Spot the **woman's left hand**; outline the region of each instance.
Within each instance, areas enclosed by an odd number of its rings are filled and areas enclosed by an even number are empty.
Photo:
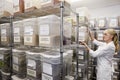
[[[90,49],[86,43],[82,41],[80,41],[80,44],[85,46],[87,49],[87,50],[91,50]]]

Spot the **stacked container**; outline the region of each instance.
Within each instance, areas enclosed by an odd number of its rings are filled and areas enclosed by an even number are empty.
[[[38,34],[37,23],[37,19],[35,18],[29,18],[31,19],[27,19],[23,20],[24,34],[24,45],[33,46],[37,46],[38,44]]]
[[[4,23],[6,24],[1,24],[1,28],[0,26],[1,30],[1,44],[5,46],[9,45],[10,43],[10,24],[8,23]]]
[[[118,18],[116,17],[110,17],[112,18],[108,18],[108,27],[113,28],[119,27],[118,26]]]
[[[13,14],[13,5],[11,0],[1,0],[0,7],[0,14],[1,18],[3,16],[10,16],[8,15]],[[6,5],[7,5],[7,6],[6,7]]]
[[[10,78],[10,58],[11,50],[8,48],[0,48],[0,54],[1,58],[0,56],[1,60],[0,58],[1,66],[1,68],[2,80],[9,80]]]
[[[103,30],[98,30],[97,33],[97,40],[103,41]]]
[[[42,58],[42,80],[60,80],[61,65],[60,59],[60,55],[59,51],[49,50],[51,51],[47,51],[43,54],[42,55],[41,60]],[[63,73],[64,78],[67,74],[66,70],[67,72],[67,65],[68,67],[67,63],[72,63],[72,50],[68,50],[64,52],[63,55],[64,56],[63,63],[64,66],[63,67],[64,72]]]
[[[19,47],[15,49],[13,49],[13,56],[12,54],[13,58],[13,72],[17,75],[15,76],[21,79],[27,78],[26,77],[27,72],[27,68],[26,64],[27,66],[26,59],[26,53],[25,52],[29,50],[30,50],[30,48],[24,47]]]
[[[38,48],[34,49],[30,51],[25,52],[27,53],[26,59],[27,57],[27,80],[41,80],[41,71],[42,73],[41,68],[41,58],[40,54],[45,52],[47,50],[43,49],[38,49],[40,48],[36,49]]]
[[[59,47],[60,45],[60,21],[59,17],[58,17],[55,15],[47,15],[49,16],[39,17],[38,20],[39,23],[38,24],[39,29],[38,27],[39,31],[39,46],[50,47]],[[65,25],[64,28],[64,41],[65,43],[63,44],[67,44],[67,40],[70,40],[71,38],[71,25],[68,23],[63,24]],[[69,41],[68,44],[70,43]]]
[[[21,21],[17,21],[13,23],[13,27],[14,35],[14,44],[17,44],[22,45],[23,43],[23,22]]]
[[[99,18],[97,21],[97,27],[101,28],[105,28],[107,23],[107,22],[106,18]]]

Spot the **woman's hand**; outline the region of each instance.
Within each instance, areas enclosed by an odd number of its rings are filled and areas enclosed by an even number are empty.
[[[94,37],[89,28],[87,28],[88,33],[92,41],[94,40]]]
[[[90,49],[86,43],[82,41],[80,41],[80,44],[85,46],[87,50],[91,50]]]

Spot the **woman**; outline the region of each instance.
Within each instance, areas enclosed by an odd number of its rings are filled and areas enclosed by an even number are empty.
[[[86,44],[87,43],[81,42],[84,46],[85,44],[85,46],[89,52],[90,55],[94,57],[97,57],[97,80],[112,80],[113,69],[112,68],[112,62],[113,56],[115,53],[116,52],[119,50],[118,37],[116,31],[113,29],[107,29],[106,31],[105,29],[103,36],[103,40],[106,42],[101,42],[96,40],[93,36],[89,30],[88,30],[90,37],[94,44],[98,46],[98,49],[95,51],[91,50]]]

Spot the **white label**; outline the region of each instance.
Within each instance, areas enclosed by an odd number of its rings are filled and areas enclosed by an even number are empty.
[[[19,69],[18,65],[13,64],[13,70],[18,71],[19,71]]]
[[[14,37],[14,42],[20,42],[20,36],[16,37]]]
[[[79,41],[85,41],[85,36],[86,38],[85,33],[85,32],[79,32]]]
[[[36,69],[36,62],[34,60],[28,59],[28,61],[27,66],[32,67],[30,68]]]
[[[27,74],[31,76],[36,77],[36,71],[35,70],[27,69]]]
[[[99,20],[99,25],[97,25],[101,27],[105,26],[105,21],[103,20]]]
[[[39,34],[44,36],[45,35],[49,35],[49,25],[45,24],[44,25],[40,25],[40,27]]]
[[[7,37],[2,37],[1,35],[1,41],[7,41]]]
[[[6,34],[6,29],[1,29],[1,35],[5,35],[6,37],[7,32]]]
[[[13,63],[18,64],[18,57],[14,56],[13,57]]]
[[[83,55],[84,53],[84,51],[80,50],[79,49],[79,54]]]
[[[117,27],[118,26],[117,23],[117,19],[111,19],[110,22],[109,26],[112,27]]]
[[[48,74],[52,75],[52,65],[47,63],[43,63],[43,72]]]
[[[0,56],[0,60],[4,60],[4,57],[1,53]]]
[[[50,76],[42,73],[42,80],[53,80],[53,77]]]
[[[24,38],[24,42],[27,43],[32,43],[33,41],[33,40],[32,36],[25,36]]]
[[[20,35],[20,28],[14,28],[14,35]]]
[[[39,36],[39,43],[42,44],[50,44],[50,37],[43,37]]]
[[[24,31],[24,35],[33,35],[33,28],[30,26],[25,26]]]
[[[82,71],[80,67],[78,70],[80,73]]]

